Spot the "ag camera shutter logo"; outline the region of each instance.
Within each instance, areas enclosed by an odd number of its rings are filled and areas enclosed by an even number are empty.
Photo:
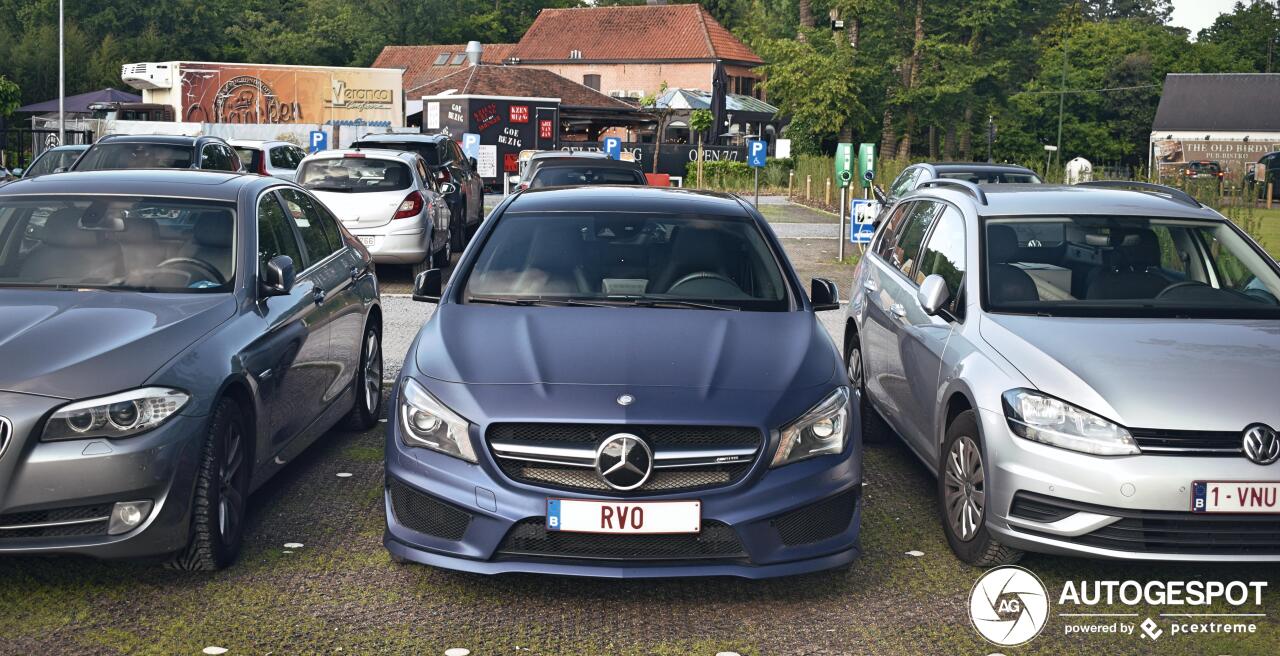
[[[1049,615],[1049,602],[1047,590],[1043,583],[1036,575],[1021,567],[1007,566],[990,570],[980,577],[970,593],[969,610],[971,622],[979,634],[991,643],[1002,646],[1018,646],[1036,637],[1043,630]]]

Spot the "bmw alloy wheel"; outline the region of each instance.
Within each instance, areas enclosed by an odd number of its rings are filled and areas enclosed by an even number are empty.
[[[244,511],[244,501],[239,478],[244,464],[244,453],[242,447],[243,432],[237,422],[232,422],[227,428],[224,435],[223,457],[219,467],[218,526],[219,532],[224,543],[230,542],[237,533]]]
[[[366,334],[364,348],[364,369],[362,373],[363,387],[365,398],[365,407],[372,410],[377,408],[381,400],[383,380],[382,358],[380,348],[380,342],[377,331],[370,329]]]

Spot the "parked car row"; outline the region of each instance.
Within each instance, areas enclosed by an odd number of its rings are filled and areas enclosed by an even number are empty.
[[[484,220],[447,281],[439,265],[415,276],[413,299],[438,305],[414,341],[387,402],[384,543],[394,559],[481,573],[524,572],[617,577],[728,575],[759,578],[842,567],[859,556],[864,444],[896,433],[936,476],[943,533],[959,558],[976,566],[1010,563],[1025,550],[1121,559],[1280,561],[1278,413],[1266,383],[1280,364],[1280,269],[1246,234],[1181,191],[1136,183],[985,184],[945,177],[924,181],[886,206],[869,250],[856,269],[842,345],[835,342],[815,314],[841,308],[835,283],[814,278],[806,290],[762,214],[737,196],[638,186],[547,187],[512,193]],[[0,186],[0,344],[6,363],[0,391],[0,553],[73,553],[107,557],[166,556],[179,568],[216,569],[232,563],[241,544],[247,496],[335,424],[372,428],[383,410],[382,309],[374,263],[390,235],[427,248],[450,249],[452,189],[416,151],[361,147],[303,157],[293,180],[215,171],[80,171]],[[91,161],[137,161],[134,142]]]

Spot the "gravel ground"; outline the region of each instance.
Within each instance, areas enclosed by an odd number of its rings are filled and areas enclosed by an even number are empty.
[[[391,562],[381,544],[383,427],[360,433],[333,430],[253,496],[241,562],[223,573],[191,574],[169,571],[149,562],[103,562],[77,558],[0,558],[0,654],[197,654],[208,647],[221,647],[233,654],[438,654],[458,646],[474,654],[705,655],[731,650],[745,655],[956,654],[1253,654],[1280,654],[1277,616],[1261,618],[1257,634],[1221,638],[1165,635],[1158,646],[1128,635],[1065,636],[1066,619],[1051,615],[1043,634],[1024,647],[998,649],[983,641],[969,625],[966,599],[980,571],[960,564],[949,552],[937,519],[933,478],[898,442],[867,447],[862,558],[847,569],[770,581],[712,580],[604,581],[515,575],[483,577]],[[1280,579],[1275,566],[1134,565],[1029,555],[1022,563],[1055,590],[1068,580],[1267,580],[1264,610],[1277,607]],[[391,375],[432,306],[387,293],[386,361]],[[846,293],[852,266],[835,262],[836,241],[788,239],[784,245],[804,279],[818,274],[836,279]],[[838,339],[842,312],[822,313],[823,323]],[[1131,609],[1107,606],[1093,610],[1119,612]]]

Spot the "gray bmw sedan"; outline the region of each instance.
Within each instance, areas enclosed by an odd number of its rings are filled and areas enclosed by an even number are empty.
[[[1275,383],[1280,370],[1280,271],[1272,258],[1227,219],[1177,189],[1137,183],[1096,183],[1075,186],[1005,185],[984,189],[959,181],[933,181],[891,207],[855,277],[844,344],[849,374],[860,400],[867,440],[891,427],[938,477],[936,493],[944,532],[954,552],[965,562],[983,566],[1012,562],[1025,550],[1118,559],[1280,561],[1280,448]]]
[[[123,171],[62,174],[15,182],[0,189],[0,509],[0,553],[83,554],[108,558],[166,555],[185,569],[218,569],[234,561],[241,544],[247,495],[343,418],[359,429],[375,424],[381,402],[381,322],[377,282],[368,252],[306,190],[275,178],[195,171]]]

